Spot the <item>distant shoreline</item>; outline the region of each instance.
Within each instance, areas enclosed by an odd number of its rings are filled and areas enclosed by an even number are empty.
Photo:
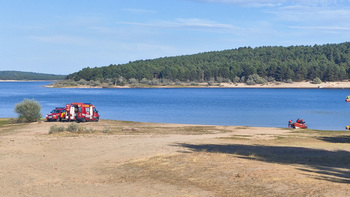
[[[327,82],[323,82],[319,84],[315,84],[311,82],[307,82],[303,81],[305,82],[298,82],[288,83],[280,82],[274,83],[270,83],[263,85],[259,84],[253,85],[248,85],[243,83],[235,84],[222,84],[222,87],[233,88],[284,88],[303,89],[317,89],[321,88],[330,89],[350,89],[350,83],[349,81]]]
[[[208,86],[207,83],[201,83],[198,85],[193,86],[179,85],[160,86],[138,85],[132,86],[128,85],[122,86],[110,86],[106,87],[102,86],[92,86],[86,85],[70,86],[66,86],[58,87],[51,84],[46,85],[45,87],[50,88],[89,88],[93,89],[100,88],[117,89],[140,88],[272,88],[281,89],[285,88],[294,89],[319,89],[323,88],[328,89],[350,89],[350,81],[323,82],[319,84],[314,84],[311,82],[302,81],[304,82],[294,82],[290,83],[278,82],[264,84],[248,85],[244,83],[221,83],[217,85]],[[30,82],[51,81],[58,81],[56,80],[0,80],[0,82]]]
[[[59,81],[57,80],[0,80],[0,82],[35,82],[50,81]]]
[[[128,85],[122,86],[110,86],[106,87],[102,86],[94,86],[84,85],[72,86],[56,87],[51,84],[45,87],[52,88],[93,88],[91,89],[100,88],[116,89],[139,88],[168,88],[272,88],[281,89],[285,88],[290,89],[323,89],[321,88],[330,89],[350,89],[350,81],[328,82],[323,82],[319,84],[314,84],[310,82],[303,82],[297,82],[289,83],[279,82],[264,84],[248,85],[244,83],[221,83],[217,85],[208,86],[207,83],[202,83],[198,85],[192,86],[179,85],[179,86],[174,85],[164,86],[152,86],[138,85],[132,86]]]

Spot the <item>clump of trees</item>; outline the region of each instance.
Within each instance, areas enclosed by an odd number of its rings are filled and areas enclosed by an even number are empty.
[[[18,122],[35,122],[40,120],[42,116],[41,111],[41,106],[38,102],[33,99],[25,99],[21,102],[17,103],[14,110],[18,115]]]
[[[182,56],[160,58],[152,60],[141,60],[118,65],[112,64],[108,66],[91,68],[87,67],[78,72],[68,75],[66,78],[76,82],[97,82],[117,85],[134,84],[139,83],[143,84],[170,81],[173,82],[185,82],[202,83],[200,82],[219,83],[226,81],[254,84],[255,83],[266,83],[266,80],[272,79],[278,82],[296,82],[306,80],[311,81],[317,77],[322,81],[341,81],[349,78],[350,74],[350,42],[346,42],[339,44],[332,44],[308,46],[270,47],[259,47],[255,48],[247,47],[243,47],[236,49],[220,51],[216,51]]]
[[[3,80],[62,80],[66,78],[66,75],[59,75],[47,74],[30,72],[12,71],[0,71],[0,79]]]

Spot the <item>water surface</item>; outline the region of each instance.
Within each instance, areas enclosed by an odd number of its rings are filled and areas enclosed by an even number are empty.
[[[13,111],[15,104],[21,101],[25,98],[34,99],[42,105],[42,114],[45,115],[55,107],[63,107],[66,103],[77,102],[93,103],[99,111],[101,118],[106,119],[151,122],[220,125],[278,127],[287,127],[288,121],[303,118],[307,123],[309,128],[327,130],[344,130],[345,125],[350,125],[350,104],[344,101],[345,97],[350,94],[350,90],[342,89],[259,89],[195,88],[160,88],[138,89],[101,89],[43,88],[51,82],[0,82],[0,118],[18,116]]]

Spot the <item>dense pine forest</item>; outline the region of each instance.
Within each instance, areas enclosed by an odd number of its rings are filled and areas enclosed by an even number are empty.
[[[65,75],[61,75],[47,74],[30,72],[12,71],[0,71],[0,80],[62,80],[66,78],[66,76]]]
[[[346,42],[339,44],[332,44],[308,46],[294,46],[284,47],[276,46],[256,47],[258,48],[245,47],[229,50],[208,52],[191,55],[178,56],[174,57],[167,57],[150,60],[141,60],[119,65],[111,65],[103,67],[85,68],[78,72],[68,75],[66,79],[71,79],[77,81],[108,81],[118,83],[125,81],[140,82],[149,82],[153,80],[158,80],[202,82],[207,82],[211,81],[220,82],[247,82],[254,79],[253,83],[259,83],[259,80],[266,81],[298,81],[319,79],[323,81],[341,81],[349,78],[350,74],[350,42]]]

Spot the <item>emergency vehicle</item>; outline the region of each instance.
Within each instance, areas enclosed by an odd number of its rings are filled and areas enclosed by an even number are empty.
[[[93,105],[89,103],[72,103],[70,104],[66,104],[66,108],[65,109],[66,111],[65,116],[65,120],[70,121],[82,122],[93,121],[99,121],[99,117],[100,117],[97,110],[94,105]]]
[[[50,112],[50,113],[46,115],[46,120],[50,122],[51,121],[62,121],[60,120],[65,119],[66,112],[66,108],[62,107],[56,107],[55,109]]]

